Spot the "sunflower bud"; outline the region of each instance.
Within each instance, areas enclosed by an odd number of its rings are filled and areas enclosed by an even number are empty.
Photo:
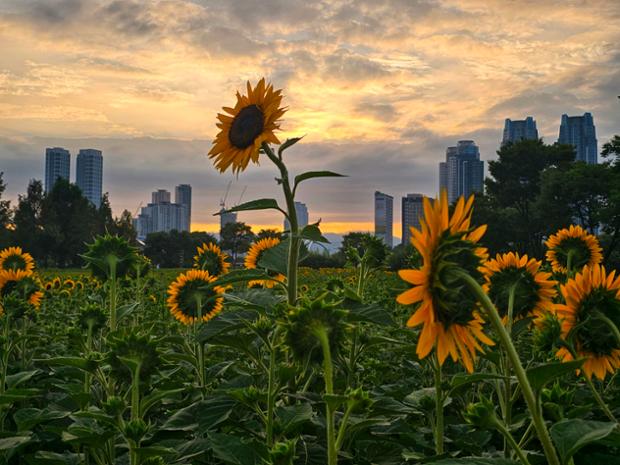
[[[347,392],[346,395],[348,397],[347,406],[352,409],[353,413],[361,412],[365,412],[369,409],[373,402],[370,398],[368,393],[361,388],[357,388]]]
[[[86,261],[86,267],[89,268],[94,276],[102,280],[116,279],[126,276],[139,259],[136,248],[131,246],[128,241],[123,238],[107,234],[99,237],[92,243],[87,245],[88,249],[86,253],[80,256]]]
[[[123,380],[130,382],[137,368],[141,384],[148,384],[150,378],[157,370],[160,363],[160,360],[155,339],[148,335],[144,335],[134,332],[130,332],[125,334],[113,334],[108,337],[108,342],[111,348],[107,358],[112,370],[112,374],[116,379]]]
[[[332,355],[336,353],[341,344],[344,333],[344,318],[347,312],[338,308],[341,302],[326,302],[325,294],[314,300],[302,300],[299,306],[291,309],[288,315],[286,339],[294,354],[300,361],[308,358],[318,364],[323,358],[319,332],[326,331]]]
[[[95,332],[107,325],[107,317],[105,313],[101,310],[100,306],[92,304],[88,304],[85,309],[81,311],[78,319],[80,327],[86,330],[90,328],[92,332]]]
[[[481,401],[476,403],[471,403],[467,406],[463,415],[466,422],[478,427],[488,429],[492,429],[497,425],[498,421],[495,411],[495,408],[491,400],[483,397]]]
[[[541,398],[542,406],[545,412],[545,414],[551,416],[556,421],[564,420],[564,406],[572,405],[572,401],[574,392],[562,388],[559,383],[556,382],[551,388],[543,388],[541,392]]]
[[[145,422],[141,419],[134,419],[124,424],[123,433],[126,438],[133,441],[137,444],[145,437],[151,427]]]
[[[109,415],[115,417],[122,415],[126,407],[125,403],[122,397],[114,396],[110,396],[107,401],[103,403],[103,410]]]
[[[296,439],[275,443],[269,453],[271,459],[270,463],[274,465],[293,465],[295,457],[297,439]]]

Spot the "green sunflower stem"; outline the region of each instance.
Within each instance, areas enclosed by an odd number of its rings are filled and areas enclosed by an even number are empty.
[[[494,425],[497,430],[499,431],[515,453],[523,465],[530,465],[530,464],[524,452],[510,433],[505,425],[500,421],[496,421]]]
[[[268,447],[272,447],[274,442],[273,434],[276,388],[276,366],[277,362],[276,357],[276,343],[280,333],[280,327],[278,326],[274,332],[271,344],[270,345],[270,357],[268,371],[267,413],[266,424],[266,438]]]
[[[270,159],[279,169],[281,176],[280,182],[281,182],[284,195],[287,207],[287,214],[290,227],[289,249],[287,269],[287,285],[288,301],[289,305],[295,305],[297,301],[297,276],[299,256],[300,241],[298,221],[295,207],[294,194],[291,190],[288,171],[282,159],[276,155],[268,144],[263,141],[262,148]]]
[[[335,411],[330,399],[334,392],[333,383],[333,366],[330,346],[327,332],[323,327],[315,328],[315,333],[320,342],[323,353],[323,361],[326,402],[326,427],[328,458],[327,465],[337,465],[337,453],[335,431]]]
[[[596,311],[594,316],[598,319],[599,319],[605,323],[608,327],[614,336],[618,345],[620,346],[620,331],[617,326],[613,321],[600,311]]]
[[[595,385],[592,381],[588,376],[584,376],[589,387],[596,401],[607,417],[613,422],[618,422],[618,421],[603,399],[598,392]]]
[[[540,407],[534,392],[530,384],[517,352],[512,342],[511,338],[503,324],[497,310],[489,298],[476,280],[467,273],[460,272],[459,275],[475,295],[485,310],[486,314],[491,321],[500,339],[500,341],[506,350],[513,369],[522,389],[523,395],[526,402],[536,429],[538,437],[543,447],[546,458],[549,465],[560,465],[559,459],[550,437],[548,430],[544,421]]]
[[[199,295],[197,298],[197,321],[193,325],[193,333],[195,344],[197,359],[197,368],[198,381],[201,394],[204,399],[205,391],[205,369],[204,348],[204,344],[200,341],[198,341],[198,337],[197,332],[198,326],[202,321],[202,300]]]
[[[115,331],[117,327],[117,281],[116,276],[115,269],[112,269],[109,284],[110,285],[109,296],[110,322],[109,320],[110,327],[110,331]]]
[[[435,451],[438,456],[444,453],[444,402],[442,388],[441,384],[442,380],[442,369],[438,359],[435,355],[432,365],[433,365],[435,389],[435,414],[436,418],[435,431]]]

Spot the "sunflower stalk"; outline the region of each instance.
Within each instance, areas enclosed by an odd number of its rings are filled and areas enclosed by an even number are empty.
[[[520,384],[526,402],[536,429],[538,437],[543,447],[546,458],[549,465],[560,465],[560,462],[543,418],[539,403],[531,386],[512,341],[502,322],[497,310],[487,295],[475,279],[468,274],[463,272],[457,272],[459,277],[464,281],[475,295],[484,308],[486,314],[491,321],[499,337],[502,344],[506,350],[510,361]]]
[[[280,328],[279,326],[275,329],[271,343],[269,345],[270,357],[269,362],[268,381],[267,404],[266,431],[267,446],[272,447],[274,441],[273,434],[274,418],[275,402],[277,377],[276,370],[276,342],[280,333]]]
[[[313,329],[320,342],[323,354],[324,381],[325,385],[326,403],[326,425],[327,447],[327,465],[337,465],[337,449],[335,433],[335,410],[334,406],[329,398],[334,395],[333,380],[333,366],[329,338],[326,329],[321,326]]]
[[[287,207],[287,215],[290,226],[290,232],[288,262],[287,267],[287,283],[288,303],[293,306],[297,303],[297,277],[300,243],[299,230],[294,195],[291,189],[290,184],[288,171],[282,159],[278,157],[267,143],[263,142],[262,149],[278,168],[281,175],[280,179]]]
[[[442,370],[441,365],[434,355],[432,361],[432,366],[434,373],[435,395],[435,449],[436,455],[440,455],[444,453],[444,401],[441,383],[442,381]]]
[[[505,424],[498,420],[494,422],[494,426],[497,430],[503,436],[505,441],[509,444],[510,447],[515,453],[523,465],[530,465],[530,464],[525,454],[519,445],[513,437],[507,428]]]
[[[585,376],[586,381],[596,401],[603,411],[608,418],[613,422],[618,423],[618,421],[601,396],[598,391],[596,387],[589,376]]]

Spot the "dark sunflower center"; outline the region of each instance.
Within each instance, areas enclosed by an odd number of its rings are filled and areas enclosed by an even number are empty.
[[[206,271],[212,276],[218,276],[222,271],[222,267],[220,257],[218,254],[212,251],[205,251],[201,256],[200,260],[201,268]]]
[[[3,269],[8,270],[25,270],[27,265],[25,260],[22,256],[18,255],[11,255],[6,258],[3,263]]]
[[[599,317],[603,315],[612,322],[620,329],[620,302],[615,296],[614,292],[603,288],[599,288],[590,293],[582,302],[577,313],[577,322],[574,330],[576,338],[581,344],[582,349],[600,356],[603,355],[610,355],[614,349],[620,349],[620,345],[612,332],[607,321]]]
[[[189,317],[199,318],[199,309],[202,317],[206,316],[212,310],[215,305],[217,296],[215,290],[207,288],[208,284],[204,281],[198,280],[189,281],[180,289],[178,297],[178,306],[182,313]]]
[[[233,121],[228,135],[230,143],[238,149],[244,149],[252,145],[257,137],[261,134],[264,128],[264,117],[263,113],[257,105],[250,105],[241,109]]]
[[[533,276],[523,268],[512,267],[508,267],[492,275],[489,296],[497,308],[501,316],[505,316],[508,312],[510,292],[514,288],[513,315],[514,319],[527,316],[535,307],[538,302],[539,298],[538,294],[540,287],[536,282]]]
[[[591,250],[582,238],[567,238],[562,241],[555,249],[557,260],[563,266],[567,268],[569,253],[571,257],[571,268],[578,269],[589,263],[591,256]]]
[[[433,304],[437,319],[447,327],[453,324],[466,325],[474,318],[473,313],[477,304],[477,297],[454,271],[461,271],[467,273],[479,282],[483,283],[483,275],[478,269],[481,265],[481,259],[475,254],[476,244],[462,239],[462,234],[453,235],[447,230],[442,236],[434,256],[431,270],[433,283]]]

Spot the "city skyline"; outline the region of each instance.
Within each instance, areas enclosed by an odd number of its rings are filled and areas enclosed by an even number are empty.
[[[322,218],[324,231],[372,230],[372,203],[364,200],[376,189],[398,196],[411,192],[437,195],[436,167],[446,148],[457,140],[476,140],[483,162],[494,158],[501,141],[504,119],[535,116],[539,133],[548,144],[557,141],[561,115],[594,114],[599,148],[618,131],[620,107],[617,97],[620,78],[619,29],[620,5],[614,1],[597,1],[559,6],[553,1],[528,2],[478,1],[406,2],[394,0],[372,5],[368,2],[309,2],[268,0],[259,8],[241,8],[235,1],[223,2],[173,0],[163,3],[153,1],[7,0],[0,5],[0,45],[4,51],[0,71],[0,169],[5,172],[8,197],[15,201],[31,177],[42,179],[40,158],[43,147],[62,146],[74,153],[81,147],[96,147],[105,153],[105,187],[116,216],[126,209],[133,213],[154,185],[173,185],[181,180],[194,186],[193,229],[219,230],[219,218],[213,216],[230,178],[237,196],[247,184],[246,199],[275,196],[268,184],[275,174],[267,162],[235,177],[217,174],[206,156],[216,131],[215,113],[231,103],[235,91],[264,76],[282,90],[287,111],[280,138],[305,135],[303,141],[289,151],[291,173],[312,169],[328,169],[350,176],[339,180],[323,180],[299,191],[315,218]],[[280,227],[282,218],[272,212],[241,213],[238,219],[259,227]],[[401,223],[399,207],[394,213],[394,225]]]

